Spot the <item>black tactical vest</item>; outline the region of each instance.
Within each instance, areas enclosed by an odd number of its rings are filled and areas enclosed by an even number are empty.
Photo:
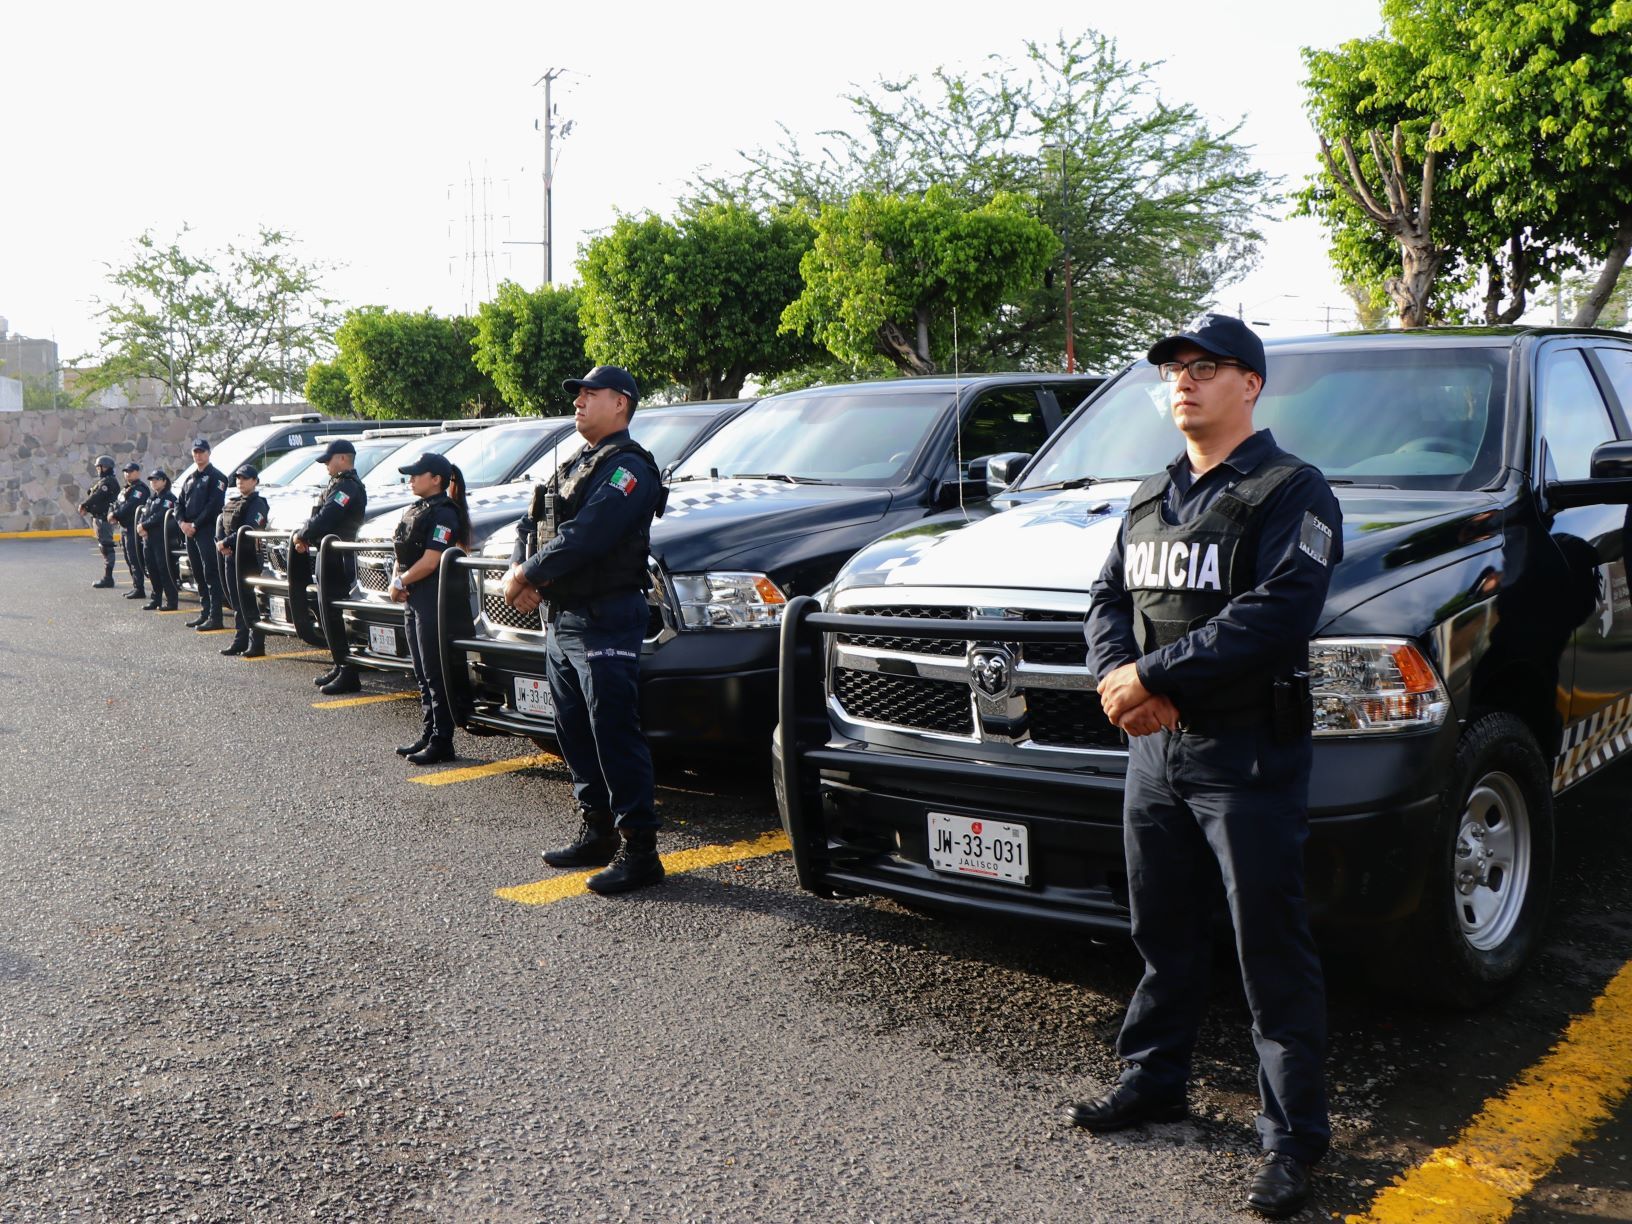
[[[118,486],[111,474],[99,477],[89,488],[83,504],[90,515],[99,520],[104,519],[119,496]]]
[[[393,553],[400,569],[404,571],[418,561],[425,553],[432,521],[431,511],[438,506],[453,504],[445,492],[417,501],[404,514],[398,523],[393,536]]]
[[[333,533],[344,541],[355,541],[365,518],[367,495],[366,490],[354,471],[347,471],[331,478],[314,503],[313,514],[318,511],[338,493],[347,494],[347,504],[342,507],[338,506],[339,518],[333,528]]]
[[[150,528],[161,526],[166,513],[174,511],[178,503],[175,495],[168,486],[165,491],[153,493],[143,509],[138,512],[139,516],[138,521],[139,525]]]
[[[259,513],[263,520],[267,504],[264,498],[257,492],[247,497],[236,495],[226,504],[218,521],[219,538],[230,541],[240,527]]]
[[[1142,655],[1166,646],[1220,614],[1230,601],[1257,586],[1256,557],[1264,504],[1271,494],[1307,464],[1284,452],[1270,458],[1217,496],[1200,516],[1179,526],[1167,523],[1161,511],[1170,477],[1164,472],[1147,478],[1136,491],[1127,510],[1123,579],[1134,605],[1134,633]],[[1275,680],[1307,666],[1307,642],[1289,643],[1285,662],[1202,694],[1186,695],[1183,713],[1269,711]]]
[[[572,606],[610,595],[644,591],[651,587],[647,564],[650,547],[650,524],[649,520],[614,544],[599,560],[552,581],[543,593],[554,606]],[[530,513],[536,532],[533,552],[541,550],[574,518],[597,485],[597,473],[611,474],[616,456],[630,452],[641,457],[656,471],[656,460],[633,439],[597,452],[589,463],[569,472],[576,460],[563,464],[549,484],[536,488]],[[667,493],[665,488],[660,494],[655,514],[662,515]]]
[[[139,479],[126,485],[121,491],[114,508],[115,517],[126,527],[134,528],[137,514],[143,504],[148,500],[151,491],[145,482]]]

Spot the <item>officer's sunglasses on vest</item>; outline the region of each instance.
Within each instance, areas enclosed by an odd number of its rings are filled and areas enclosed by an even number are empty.
[[[1174,361],[1161,363],[1158,367],[1160,379],[1164,382],[1175,382],[1182,371],[1188,370],[1192,379],[1196,381],[1208,381],[1214,378],[1220,366],[1231,366],[1243,369],[1252,368],[1241,362],[1224,359],[1202,358],[1184,362]]]

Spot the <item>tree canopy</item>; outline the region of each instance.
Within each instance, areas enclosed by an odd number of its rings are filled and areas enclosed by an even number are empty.
[[[344,374],[353,406],[362,415],[378,419],[448,418],[463,415],[488,415],[496,408],[499,398],[490,380],[474,365],[472,347],[476,329],[469,319],[438,317],[429,311],[410,313],[369,306],[350,311],[334,336],[339,351],[335,363]]]
[[[592,363],[586,355],[584,335],[579,322],[581,291],[575,287],[544,287],[533,291],[508,281],[501,284],[494,300],[480,305],[477,315],[473,358],[478,369],[488,375],[506,405],[520,414],[561,415],[570,410],[571,398],[562,389],[563,379],[581,377]]]
[[[672,222],[653,215],[620,218],[610,231],[586,245],[578,269],[582,281],[580,315],[588,355],[596,361],[628,367],[645,389],[678,384],[692,400],[738,396],[748,375],[773,376],[815,356],[815,349],[798,337],[777,332],[783,308],[801,292],[800,260],[812,241],[811,223],[801,210],[772,207],[760,210],[736,201],[693,202]]]
[[[323,266],[297,258],[290,235],[264,227],[252,243],[232,243],[219,253],[196,250],[187,228],[167,243],[146,231],[137,239],[129,262],[109,271],[115,297],[99,302],[100,352],[78,359],[96,366],[83,374],[79,388],[87,394],[145,377],[166,386],[173,403],[186,406],[230,403],[269,393],[301,391],[310,362],[326,354],[335,322],[332,302],[321,294]]]

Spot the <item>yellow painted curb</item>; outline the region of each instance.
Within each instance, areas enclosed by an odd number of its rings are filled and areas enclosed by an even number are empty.
[[[416,691],[330,700],[311,703],[313,709],[337,709],[410,699],[418,699],[419,693]]]
[[[749,860],[788,851],[791,847],[785,834],[778,829],[754,839],[724,845],[709,845],[660,855],[667,874],[679,874],[718,865]],[[595,870],[568,874],[524,885],[495,889],[495,897],[527,905],[542,905],[588,893],[586,882]]]
[[[1366,1215],[1348,1215],[1346,1224],[1498,1224],[1511,1218],[1516,1204],[1566,1155],[1608,1121],[1632,1088],[1632,961],[1614,976],[1588,1013],[1573,1019],[1556,1045],[1541,1061],[1524,1071],[1503,1096],[1491,1100],[1450,1146],[1436,1150],[1421,1164],[1403,1174],[1375,1197]]]
[[[552,753],[542,753],[474,766],[440,771],[411,778],[414,783],[430,786],[440,786],[488,777],[559,762],[560,758]]]
[[[269,652],[265,655],[239,661],[254,663],[277,659],[328,659],[332,661],[332,653],[326,649],[296,650],[295,651]]]
[[[9,532],[0,532],[0,540],[19,540],[69,538],[93,538],[95,534],[94,529],[56,529],[52,530]]]

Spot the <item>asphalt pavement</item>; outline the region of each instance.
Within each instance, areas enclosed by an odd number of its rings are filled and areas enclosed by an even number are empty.
[[[565,769],[553,759],[435,787],[390,751],[419,731],[414,700],[315,708],[318,662],[302,644],[274,638],[265,661],[220,658],[227,634],[198,634],[113,592],[88,589],[99,568],[88,540],[0,542],[0,939],[0,1219],[883,1221],[1211,1221],[1254,1218],[1237,1204],[1256,1159],[1254,1066],[1245,1010],[1225,959],[1198,1056],[1193,1120],[1095,1140],[1066,1123],[1062,1106],[1115,1080],[1114,1036],[1140,967],[1128,948],[1044,929],[934,919],[880,901],[824,902],[797,891],[785,853],[724,854],[638,894],[523,903],[499,892],[556,876],[537,857],[577,828]],[[1513,997],[1477,1017],[1417,1009],[1332,961],[1334,1150],[1305,1221],[1364,1211],[1378,1188],[1442,1144],[1550,1046],[1632,954],[1632,830],[1627,782],[1585,788],[1566,799],[1558,908],[1547,952]],[[753,762],[737,773],[676,771],[662,779],[663,851],[753,844],[778,827],[765,770]],[[1517,1205],[1523,1222],[1632,1218],[1632,1133],[1624,1107]],[[537,754],[529,742],[459,736],[460,768]],[[405,692],[403,677],[370,678],[368,696]]]

